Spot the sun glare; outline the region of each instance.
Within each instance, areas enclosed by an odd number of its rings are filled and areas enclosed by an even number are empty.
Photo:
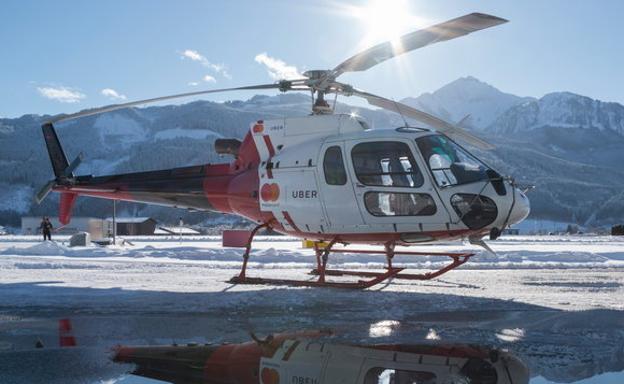
[[[370,0],[369,3],[363,6],[350,6],[348,10],[351,16],[363,22],[366,33],[360,45],[367,46],[389,40],[394,40],[406,33],[422,28],[425,24],[425,20],[412,14],[409,3],[405,0]]]

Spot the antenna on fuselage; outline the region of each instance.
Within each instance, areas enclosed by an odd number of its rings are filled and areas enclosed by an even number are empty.
[[[400,115],[404,122],[404,127],[407,128],[408,126],[408,124],[405,117],[401,111],[397,102],[396,102],[393,97],[392,101],[394,104],[398,114]]]

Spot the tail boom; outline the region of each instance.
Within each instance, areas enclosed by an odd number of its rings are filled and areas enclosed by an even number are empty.
[[[249,133],[237,147],[236,158],[232,163],[198,165],[162,170],[120,174],[103,176],[75,176],[73,172],[80,162],[81,155],[70,164],[67,160],[52,124],[48,122],[42,126],[46,143],[56,178],[48,183],[40,193],[42,199],[51,190],[61,193],[60,218],[64,225],[69,222],[71,210],[78,195],[115,200],[152,204],[201,211],[237,214],[258,222],[264,219],[259,202],[259,177],[257,169],[260,161],[253,139]]]
[[[230,164],[207,165],[176,168],[168,170],[133,173],[105,176],[77,176],[70,185],[58,185],[53,189],[65,196],[87,196],[115,200],[145,203],[201,211],[225,213],[237,213],[255,220],[260,213],[258,198],[258,179],[256,170],[249,170],[239,173],[230,173]]]

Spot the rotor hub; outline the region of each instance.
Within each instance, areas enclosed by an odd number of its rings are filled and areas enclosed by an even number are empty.
[[[332,78],[334,78],[332,70],[309,70],[303,73],[303,75],[309,79],[312,80],[324,80]]]

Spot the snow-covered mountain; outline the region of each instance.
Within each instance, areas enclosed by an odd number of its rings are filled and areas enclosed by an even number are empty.
[[[624,105],[611,102],[604,102],[568,92],[548,93],[538,100],[528,101],[512,107],[498,117],[486,130],[488,134],[498,136],[506,140],[512,139],[530,142],[535,149],[563,159],[616,169],[620,169],[624,156]]]
[[[511,107],[498,117],[487,129],[498,134],[523,134],[529,131],[547,127],[574,128],[596,130],[624,135],[624,105],[612,102],[604,102],[568,92],[557,92],[548,94],[537,100],[530,100]]]
[[[533,100],[532,98],[525,98],[502,92],[494,87],[473,77],[469,76],[455,80],[432,93],[425,93],[415,98],[405,98],[402,102],[453,122],[458,122],[466,116],[471,115],[466,125],[479,131],[486,128],[500,115],[512,107]]]

